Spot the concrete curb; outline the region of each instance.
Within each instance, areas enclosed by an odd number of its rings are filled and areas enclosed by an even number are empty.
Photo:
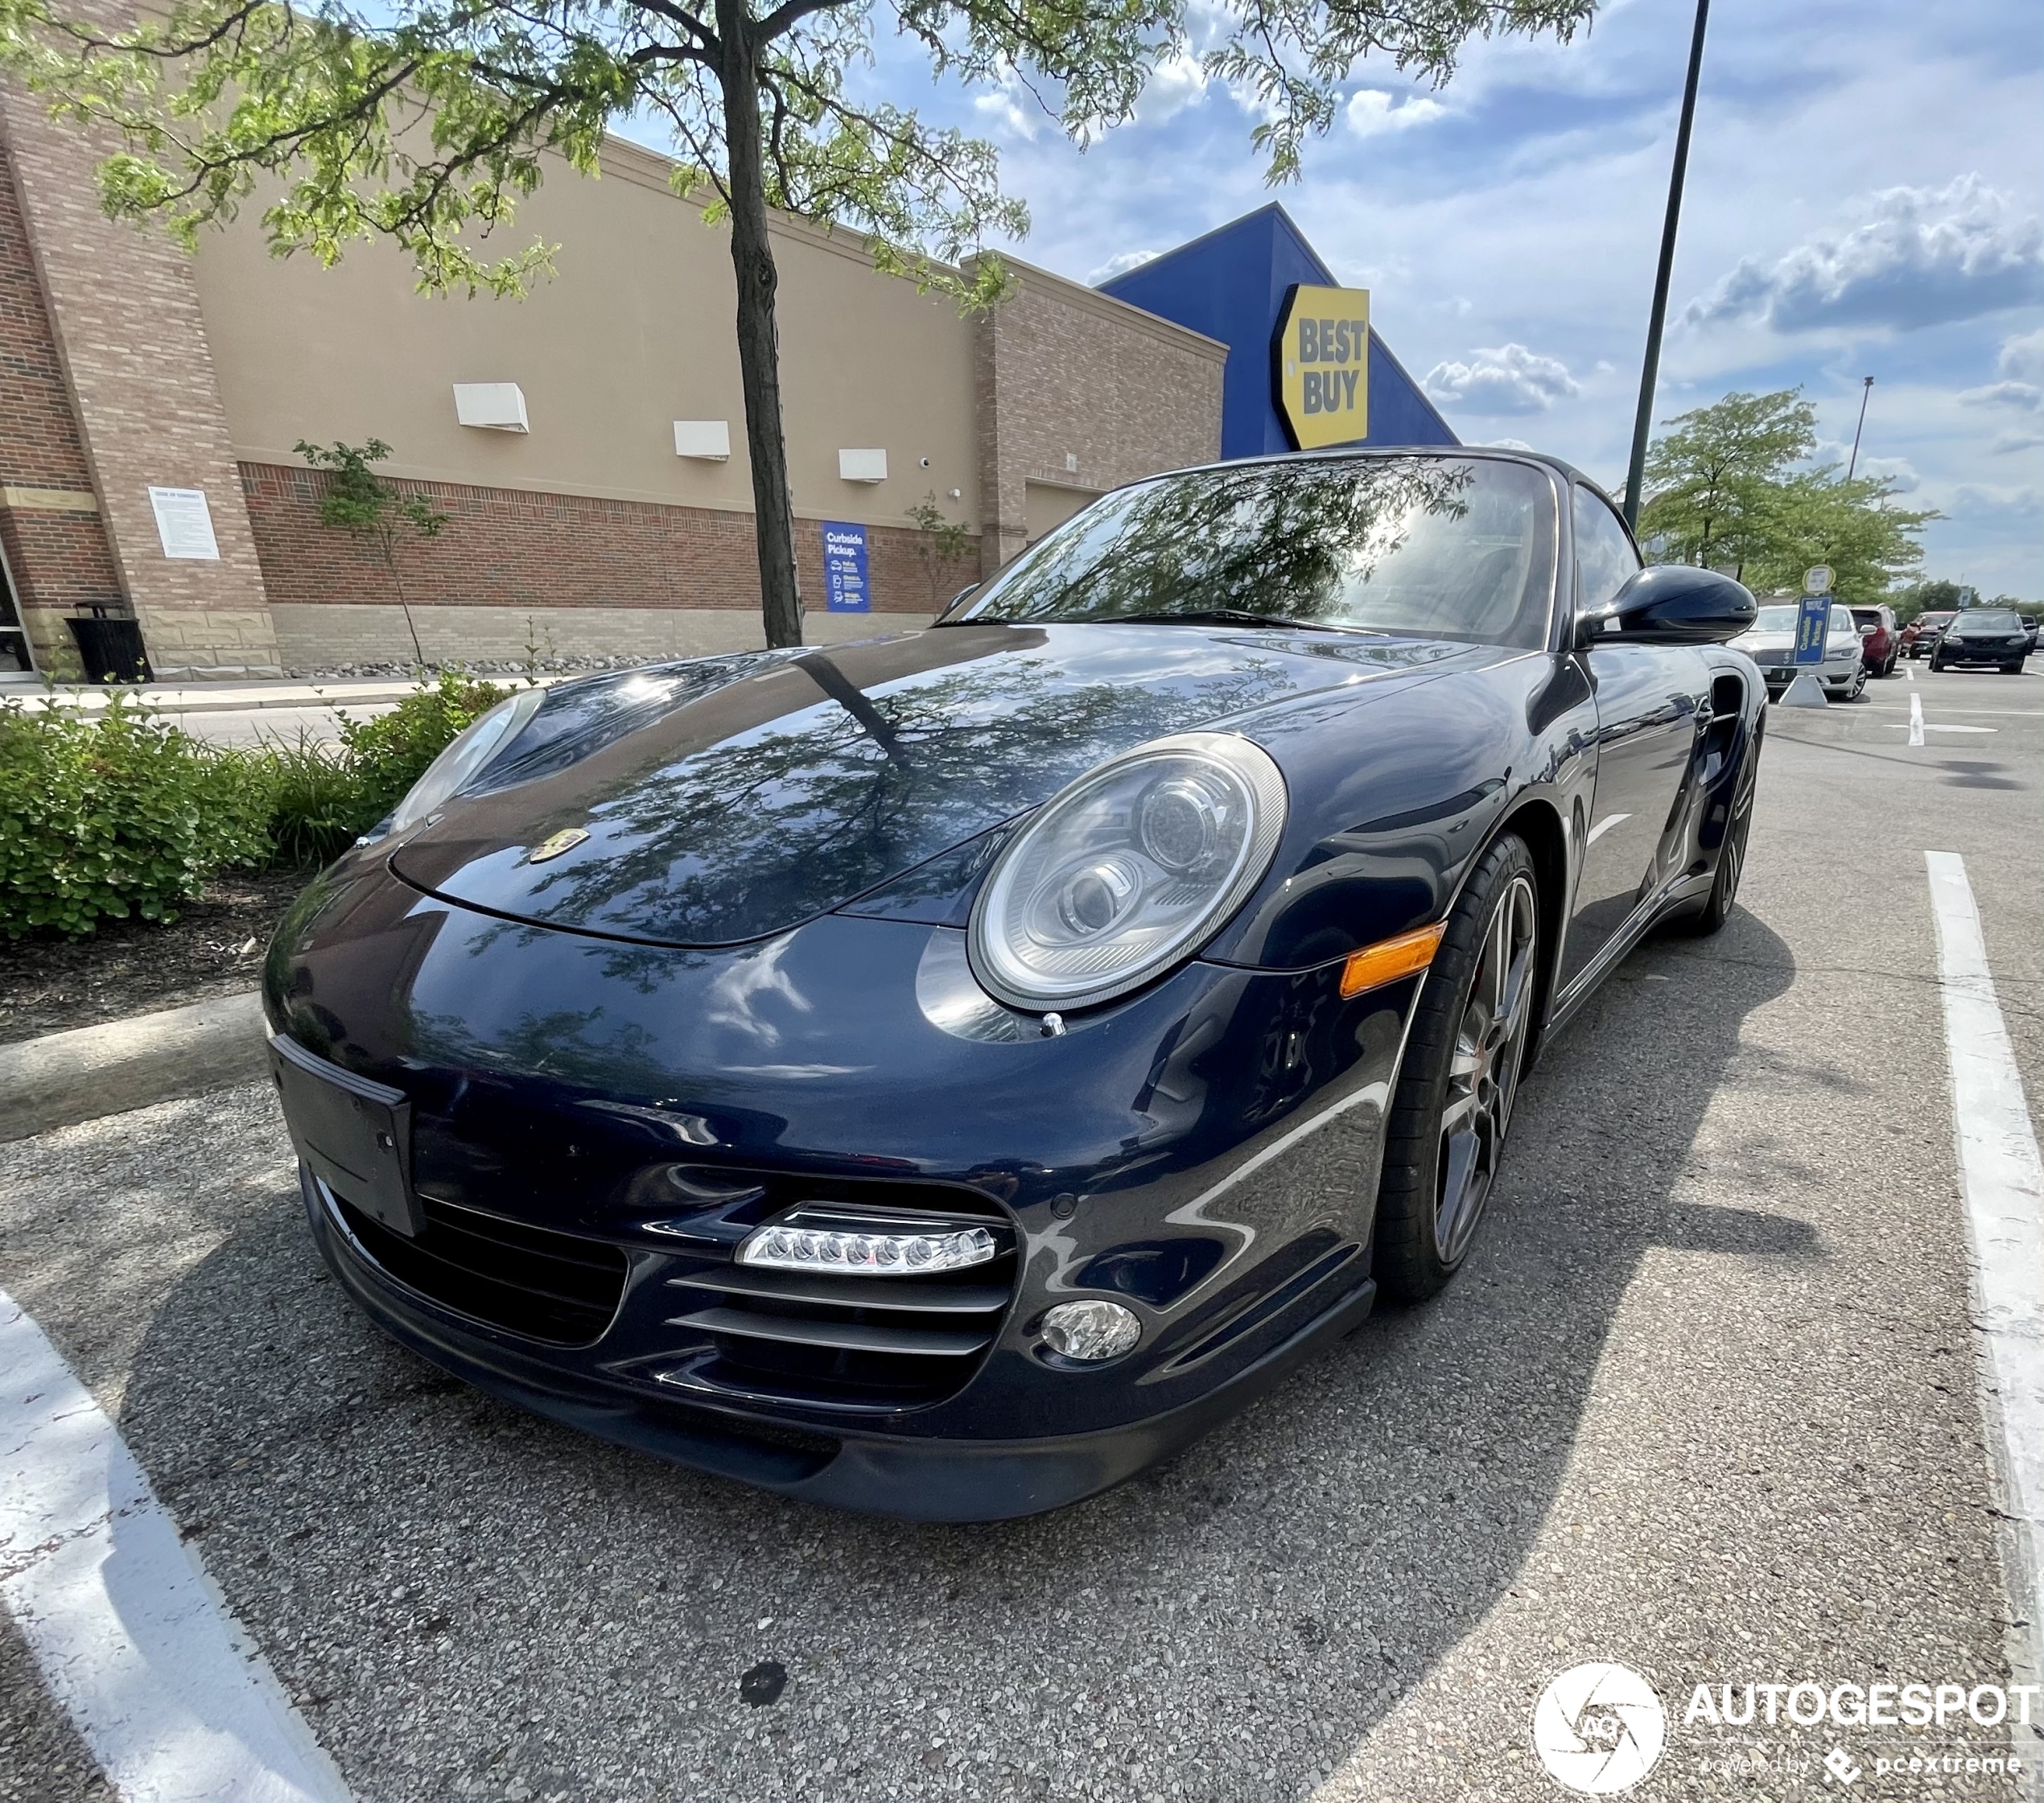
[[[421,685],[413,681],[357,681],[352,687],[337,681],[331,684],[271,685],[245,689],[225,685],[156,690],[143,685],[119,690],[146,711],[161,715],[224,712],[257,712],[275,709],[311,710],[394,703],[420,691]],[[96,714],[105,710],[109,690],[72,687],[47,693],[41,690],[23,693],[22,698],[29,706]]]
[[[53,1128],[258,1079],[266,1073],[265,1024],[258,992],[251,992],[0,1047],[0,1142],[25,1138]]]

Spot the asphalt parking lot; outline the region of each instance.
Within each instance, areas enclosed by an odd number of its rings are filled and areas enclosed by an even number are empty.
[[[2044,1093],[2044,658],[2022,677],[1900,672],[1848,706],[1773,712],[1741,907],[1717,939],[1650,941],[1547,1052],[1524,1091],[1502,1189],[1470,1266],[1435,1304],[1383,1315],[1170,1466],[1056,1516],[985,1528],[906,1526],[824,1513],[591,1443],[481,1397],[381,1339],[329,1282],[306,1236],[280,1119],[263,1085],[151,1108],[0,1147],[0,1284],[35,1318],[112,1418],[225,1599],[361,1803],[434,1800],[1077,1798],[1225,1800],[1560,1797],[1529,1745],[1529,1712],[1550,1673],[1585,1658],[1626,1661],[1671,1703],[1669,1747],[1637,1795],[1672,1799],[1844,1793],[1822,1765],[1835,1730],[1684,1722],[1696,1684],[2009,1682],[2009,1615],[1976,1363],[1926,850],[1962,855],[2027,1094]],[[105,1797],[93,1760],[42,1686],[21,1635],[0,1624],[0,1799]],[[1863,1765],[1877,1747],[2044,1756],[2044,1735],[1964,1723],[1847,1737]],[[1868,1773],[1855,1795],[2013,1796],[2007,1778]],[[748,1702],[740,1681],[769,1665],[785,1674],[775,1701]]]

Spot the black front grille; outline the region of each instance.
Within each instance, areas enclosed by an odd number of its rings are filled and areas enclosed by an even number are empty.
[[[872,1275],[762,1268],[736,1263],[734,1249],[720,1259],[692,1260],[666,1282],[675,1309],[666,1324],[686,1336],[675,1362],[659,1373],[664,1381],[690,1389],[836,1407],[886,1409],[927,1404],[954,1393],[970,1379],[993,1344],[1012,1299],[1016,1268],[1013,1229],[985,1199],[966,1192],[877,1185],[868,1202],[876,1215],[925,1232],[975,1225],[991,1233],[999,1250],[991,1262],[933,1275]],[[836,1185],[836,1196],[774,1209],[768,1219],[801,1219],[813,1208],[841,1209],[848,1185]]]
[[[625,1280],[628,1261],[622,1249],[602,1241],[534,1227],[431,1198],[421,1197],[424,1229],[412,1238],[389,1231],[336,1195],[335,1202],[349,1232],[370,1258],[396,1279],[457,1312],[534,1340],[561,1346],[586,1344],[600,1337],[616,1312]]]

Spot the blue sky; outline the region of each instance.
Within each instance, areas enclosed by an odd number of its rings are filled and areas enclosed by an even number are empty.
[[[1663,418],[1728,391],[1801,385],[1818,405],[1822,434],[1842,462],[1866,375],[1875,377],[1861,461],[1947,515],[1927,532],[1928,572],[2044,600],[2044,14],[2034,0],[1720,0],[1713,6],[1657,411]],[[1614,487],[1622,482],[1692,12],[1685,0],[1616,0],[1572,46],[1519,40],[1478,44],[1438,92],[1403,81],[1388,65],[1359,64],[1341,120],[1278,196],[1344,282],[1370,287],[1378,329],[1468,443],[1514,438],[1566,456]],[[1016,255],[1088,282],[1234,217],[1271,198],[1247,142],[1253,117],[1190,64],[1167,71],[1146,96],[1137,119],[1082,154],[1022,95],[938,85],[903,47],[885,44],[861,84],[999,145],[1004,186],[1029,204],[1034,227]]]

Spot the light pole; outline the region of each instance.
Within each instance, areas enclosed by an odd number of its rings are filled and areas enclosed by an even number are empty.
[[[1672,266],[1708,19],[1708,0],[1697,0],[1693,35],[1676,141],[1665,221],[1649,326],[1623,511],[1628,525],[1636,528],[1642,497],[1641,492]]]
[[[1856,457],[1863,430],[1868,402],[1874,378],[1869,375],[1863,378],[1862,402],[1848,464],[1848,483],[1852,480],[1856,464]]]

